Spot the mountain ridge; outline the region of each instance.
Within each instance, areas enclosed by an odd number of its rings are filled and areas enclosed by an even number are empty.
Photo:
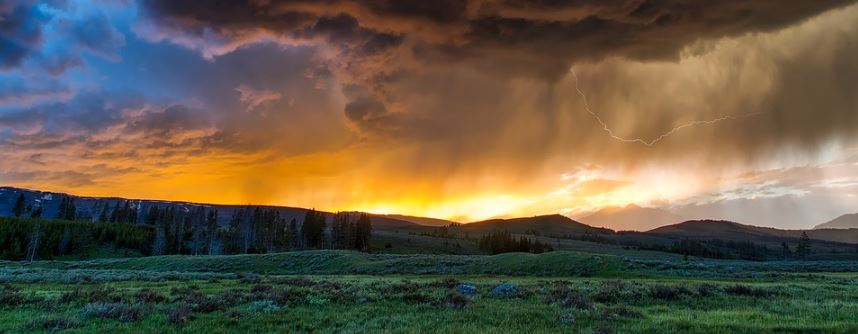
[[[858,228],[858,213],[851,214],[844,214],[833,219],[827,222],[819,224],[813,227],[813,229],[849,229]]]

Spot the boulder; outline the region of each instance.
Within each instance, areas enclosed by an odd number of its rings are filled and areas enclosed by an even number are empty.
[[[456,291],[464,295],[469,297],[473,296],[477,293],[477,289],[475,285],[466,283],[460,283],[462,284],[457,284],[454,288]]]
[[[493,297],[514,297],[520,295],[520,289],[516,285],[504,283],[497,286],[491,290],[490,295]]]

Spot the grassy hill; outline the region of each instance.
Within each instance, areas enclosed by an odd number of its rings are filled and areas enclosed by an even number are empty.
[[[610,234],[614,231],[607,229],[594,227],[580,223],[565,216],[561,215],[544,215],[540,216],[506,219],[495,219],[461,225],[456,229],[471,233],[487,233],[496,230],[506,230],[516,234],[537,234],[549,236],[560,236],[586,234]]]
[[[0,262],[6,266],[20,266],[30,268],[63,269],[128,270],[163,272],[212,272],[219,273],[302,274],[328,275],[341,274],[465,274],[469,275],[486,274],[529,276],[592,276],[617,274],[623,267],[622,259],[612,256],[560,251],[540,254],[508,253],[490,256],[485,255],[371,254],[347,251],[321,250],[282,253],[214,256],[162,256],[110,259],[100,259],[85,261],[38,261],[27,264],[15,262]]]

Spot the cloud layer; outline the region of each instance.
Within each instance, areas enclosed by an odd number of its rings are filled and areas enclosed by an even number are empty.
[[[256,202],[473,218],[500,215],[585,212],[601,206],[633,203],[656,206],[686,200],[692,206],[754,197],[771,190],[771,184],[736,188],[730,181],[745,173],[813,166],[823,169],[858,145],[858,65],[858,8],[852,0],[722,1],[647,0],[569,1],[465,0],[420,1],[290,0],[244,1],[112,1],[78,0],[38,2],[17,0],[0,4],[0,144],[0,182],[100,194],[114,188],[118,195],[224,202]],[[778,197],[814,194],[815,202],[835,193],[852,194],[851,189],[815,188],[819,183],[836,182],[827,175],[806,175]],[[669,133],[652,147],[617,140],[608,134],[647,142]],[[582,93],[595,115],[587,113]]]

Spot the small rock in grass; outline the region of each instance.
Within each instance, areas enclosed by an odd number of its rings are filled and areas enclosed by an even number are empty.
[[[575,318],[573,314],[569,313],[565,313],[558,315],[557,321],[562,324],[569,325],[573,325],[575,322]]]
[[[514,297],[520,295],[520,290],[517,286],[510,284],[505,283],[497,286],[491,290],[490,295],[493,297]]]
[[[460,293],[467,296],[473,296],[477,293],[477,289],[474,284],[463,283],[462,284],[458,284],[455,286],[455,290]]]

